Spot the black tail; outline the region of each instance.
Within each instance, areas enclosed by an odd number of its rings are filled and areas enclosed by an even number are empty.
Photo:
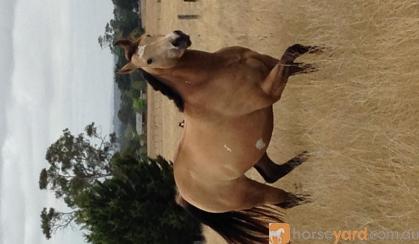
[[[275,223],[282,222],[283,215],[280,211],[279,208],[273,205],[263,205],[254,207],[250,209],[238,211],[232,211],[221,213],[212,213],[204,211],[194,206],[182,199],[183,200],[181,206],[194,217],[202,223],[210,227],[224,238],[229,243],[238,243],[242,244],[261,243],[265,244],[269,242],[269,223]]]

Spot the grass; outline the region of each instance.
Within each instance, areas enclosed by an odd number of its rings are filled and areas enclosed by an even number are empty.
[[[318,225],[328,228],[360,228],[366,226],[373,230],[419,230],[419,189],[419,121],[419,1],[290,1],[286,0],[281,3],[284,16],[294,42],[308,43],[328,47],[323,55],[306,57],[304,61],[317,63],[322,70],[316,74],[299,78],[291,86],[290,94],[301,93],[297,98],[286,96],[288,102],[297,103],[299,107],[292,111],[279,109],[278,113],[287,113],[298,121],[288,128],[283,126],[280,131],[292,137],[300,137],[300,143],[315,152],[314,165],[309,167],[312,172],[305,171],[306,176],[299,175],[307,185],[307,190],[312,191],[317,199],[307,214],[320,210],[324,215],[319,216]],[[299,216],[294,220],[309,230],[315,228],[312,221],[302,221]],[[404,243],[394,241],[381,241],[376,243]]]

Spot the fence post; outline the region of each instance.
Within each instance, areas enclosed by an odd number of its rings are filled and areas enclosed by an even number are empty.
[[[179,14],[178,17],[178,19],[198,19],[199,17],[199,15],[193,14]]]

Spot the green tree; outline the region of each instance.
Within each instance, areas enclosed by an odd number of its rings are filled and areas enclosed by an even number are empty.
[[[98,134],[94,122],[85,127],[85,132],[75,136],[67,129],[63,130],[63,135],[47,149],[46,158],[50,166],[42,170],[39,179],[39,185],[40,189],[49,189],[54,191],[57,198],[63,198],[65,202],[70,208],[75,205],[80,194],[95,181],[107,177],[111,176],[111,169],[109,165],[110,160],[117,147],[115,134],[110,134],[109,137],[104,137]]]
[[[114,177],[102,183],[98,182],[89,193],[88,199],[81,208],[87,220],[87,225],[90,232],[87,236],[88,240],[94,243],[188,243],[201,239],[199,223],[191,217],[173,201],[176,193],[171,163],[160,157],[154,160],[145,157],[139,160],[130,156],[122,156],[117,154],[112,161]]]
[[[115,7],[113,12],[114,18],[107,23],[105,27],[105,31],[103,35],[98,38],[99,43],[102,48],[109,47],[114,54],[118,50],[112,45],[116,40],[124,37],[128,37],[132,34],[136,36],[130,36],[133,38],[137,37],[144,32],[141,27],[140,20],[138,16],[138,2],[129,0],[113,0]]]
[[[125,9],[128,10],[137,12],[139,7],[138,4],[138,0],[112,0],[113,4],[119,8]]]
[[[113,48],[112,45],[113,45],[114,37],[115,34],[113,29],[111,27],[110,23],[107,23],[105,27],[105,31],[104,35],[98,37],[98,42],[101,47],[102,48],[109,47]]]
[[[135,125],[135,113],[133,109],[133,100],[130,96],[128,92],[124,92],[122,93],[121,94],[121,102],[120,109],[118,112],[118,117],[121,122],[125,124],[130,124]]]
[[[44,208],[41,213],[40,218],[41,216],[41,228],[43,232],[47,239],[51,238],[52,234],[56,233],[59,230],[64,229],[70,226],[75,219],[76,217],[76,212],[62,213],[64,212],[58,212],[53,208]]]
[[[114,4],[113,18],[106,24],[104,34],[98,37],[99,44],[102,48],[109,47],[115,58],[115,64],[114,71],[116,72],[126,64],[125,55],[122,49],[113,45],[118,39],[125,38],[135,39],[144,33],[141,24],[140,18],[138,17],[139,7],[137,0],[112,0]],[[141,104],[137,102],[133,108],[133,98],[138,98],[141,90],[143,93],[146,89],[146,83],[143,79],[141,72],[135,72],[129,76],[125,75],[115,75],[114,79],[117,84],[118,88],[121,92],[121,101],[120,108],[118,111],[117,116],[122,123],[120,129],[122,133],[118,132],[120,134],[127,134],[123,131],[127,130],[129,124],[135,126],[135,114],[134,108],[138,111],[143,111]],[[124,145],[128,142],[126,138],[122,137],[120,139]]]
[[[133,108],[135,112],[137,112],[142,113],[146,111],[146,105],[147,107],[146,101],[145,99],[137,98],[139,99],[134,99],[133,104]]]
[[[40,172],[39,185],[41,189],[49,189],[55,192],[56,197],[63,199],[71,211],[67,212],[60,212],[53,208],[44,208],[41,212],[41,229],[48,240],[55,232],[76,224],[84,231],[86,240],[94,244],[153,243],[190,243],[201,238],[199,223],[191,217],[180,207],[176,205],[174,200],[176,192],[172,168],[172,164],[161,157],[151,159],[142,154],[135,153],[139,147],[133,147],[121,153],[116,152],[115,137],[112,133],[109,138],[99,135],[93,122],[85,128],[85,132],[77,136],[72,135],[68,129],[64,130],[62,136],[48,148],[46,157],[50,166]]]

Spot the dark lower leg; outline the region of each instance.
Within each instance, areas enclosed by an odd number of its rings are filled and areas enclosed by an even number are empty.
[[[321,47],[315,46],[306,46],[299,44],[294,44],[286,49],[286,50],[281,58],[281,61],[285,63],[293,62],[300,56],[306,53],[318,53],[322,52],[323,49]]]
[[[281,165],[276,164],[270,159],[266,153],[254,166],[255,168],[264,179],[268,183],[272,183],[283,177],[289,173],[295,168],[300,165],[307,160],[308,156],[308,152],[303,152],[289,160],[285,163]]]
[[[297,63],[293,62],[289,64],[288,65],[284,71],[284,73],[288,76],[290,76],[298,74],[310,73],[318,71],[318,69],[315,65],[311,64]]]
[[[315,46],[304,46],[300,44],[294,44],[286,49],[286,50],[281,58],[281,62],[285,64],[287,66],[284,70],[284,76],[287,77],[297,74],[314,72],[317,71],[317,67],[311,64],[296,63],[295,60],[300,56],[306,53],[314,53],[321,52],[322,48]]]

